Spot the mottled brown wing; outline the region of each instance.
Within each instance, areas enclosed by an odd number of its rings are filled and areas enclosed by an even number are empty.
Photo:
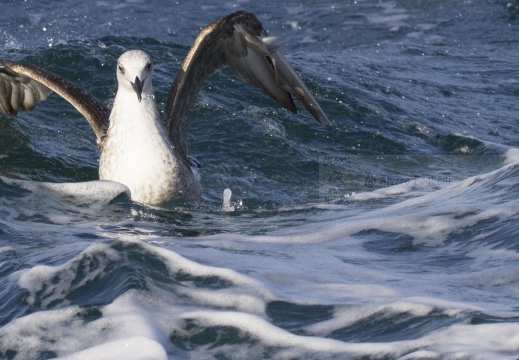
[[[195,41],[183,63],[169,94],[166,106],[166,121],[170,137],[179,154],[185,159],[187,155],[187,132],[189,116],[197,96],[203,84],[212,73],[224,66],[228,65],[235,74],[256,86],[291,112],[297,111],[292,99],[292,95],[321,123],[329,123],[328,119],[303,82],[279,50],[282,41],[275,37],[269,37],[258,19],[251,13],[240,11],[226,16],[212,23],[204,28]]]
[[[101,145],[107,131],[109,122],[109,110],[98,100],[85,90],[69,81],[55,74],[32,65],[4,60],[0,60],[0,107],[4,113],[16,116],[20,109],[27,111],[31,110],[35,107],[37,102],[45,100],[52,91],[63,97],[81,113],[88,121],[92,127],[97,137],[98,144]]]

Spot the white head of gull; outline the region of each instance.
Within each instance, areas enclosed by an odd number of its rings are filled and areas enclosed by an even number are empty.
[[[221,18],[203,28],[185,59],[168,95],[165,111],[165,118],[161,119],[158,111],[153,88],[153,64],[151,58],[142,50],[130,50],[121,55],[116,68],[118,89],[111,111],[100,101],[80,87],[57,75],[29,64],[0,59],[0,108],[6,113],[16,116],[20,108],[30,112],[39,100],[45,100],[52,90],[71,103],[90,123],[96,136],[100,152],[99,176],[101,180],[109,180],[121,183],[129,188],[133,200],[143,203],[153,205],[173,200],[195,200],[201,196],[202,190],[196,169],[191,168],[195,163],[189,159],[187,151],[187,133],[189,116],[197,96],[204,82],[210,75],[223,66],[228,66],[243,79],[253,84],[291,112],[297,112],[292,96],[321,123],[329,122],[322,110],[299,77],[279,50],[281,42],[277,37],[268,36],[258,19],[251,13],[239,11]]]

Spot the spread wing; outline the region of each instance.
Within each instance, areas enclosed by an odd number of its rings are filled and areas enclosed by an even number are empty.
[[[101,145],[109,125],[109,110],[98,100],[85,90],[69,81],[53,73],[28,64],[4,60],[0,60],[0,107],[4,113],[16,116],[20,109],[27,111],[32,110],[36,105],[37,101],[44,101],[53,90],[65,99],[79,111],[88,121],[92,127],[97,137],[98,144]]]
[[[169,135],[178,153],[185,159],[187,155],[187,135],[188,119],[197,96],[203,84],[210,75],[220,68],[227,65],[232,69],[234,73],[256,86],[291,112],[297,112],[292,96],[321,123],[329,123],[328,119],[303,82],[279,50],[281,43],[280,39],[275,37],[269,37],[258,19],[251,13],[240,11],[226,16],[205,27],[197,38],[183,63],[169,94],[166,106],[166,119]]]

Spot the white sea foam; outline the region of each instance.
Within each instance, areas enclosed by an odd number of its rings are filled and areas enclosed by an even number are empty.
[[[442,1],[431,10],[440,19],[429,24],[422,7],[390,2],[354,1],[313,7],[285,4],[301,29],[288,32],[289,43],[304,50],[314,41],[318,51],[300,51],[300,66],[316,81],[312,86],[335,118],[334,130],[310,127],[296,128],[275,125],[271,112],[249,106],[249,94],[232,107],[245,109],[245,114],[232,129],[250,129],[291,147],[290,155],[302,156],[310,165],[318,153],[342,153],[348,141],[361,138],[360,151],[436,154],[477,152],[452,160],[411,163],[411,170],[439,164],[430,174],[455,174],[449,184],[406,182],[342,194],[339,204],[305,204],[304,195],[282,209],[249,209],[224,216],[193,208],[177,216],[176,211],[150,211],[135,204],[110,202],[126,190],[103,193],[76,185],[41,186],[0,182],[7,195],[0,197],[0,274],[8,274],[0,284],[0,320],[0,358],[10,349],[15,359],[60,357],[70,359],[115,358],[186,359],[211,358],[340,359],[344,358],[457,359],[516,359],[519,348],[516,302],[519,297],[517,227],[519,216],[519,150],[453,133],[457,131],[514,145],[514,120],[517,104],[514,86],[517,82],[513,55],[488,62],[496,53],[513,54],[495,41],[510,24],[514,11],[488,12],[494,5],[469,8],[466,4]],[[60,12],[49,18],[44,30],[23,24],[23,17],[7,16],[7,49],[16,49],[18,37],[31,54],[31,44],[47,45],[72,25],[71,41],[81,32],[86,41],[72,42],[57,52],[72,50],[71,57],[92,56],[99,66],[77,75],[85,79],[105,66],[123,44],[116,36],[160,36],[164,43],[151,45],[166,60],[184,56],[166,44],[172,33],[158,29],[170,21],[164,10],[168,3],[151,8],[141,1],[137,10],[148,10],[156,25],[128,27],[128,2],[115,5],[123,10],[120,17],[89,9],[79,17]],[[64,152],[31,133],[36,127],[22,122],[41,113],[21,115],[7,129],[7,143],[19,139],[38,155],[62,159]],[[480,18],[489,19],[483,43],[470,30],[463,38],[464,48],[448,37],[452,30],[468,29]],[[214,116],[221,128],[227,99],[212,91],[208,106],[199,107],[204,115]],[[233,176],[238,185],[230,184],[241,197],[266,186],[261,177]],[[57,113],[40,120],[55,140],[55,120],[68,110],[51,107]],[[82,135],[66,121],[58,136],[65,142]],[[208,128],[198,120],[202,134],[195,145],[203,158]],[[216,200],[227,181],[219,180],[216,191],[206,178],[206,191]],[[391,172],[393,168],[376,161],[366,161],[367,169]],[[179,14],[193,11],[192,3],[172,2]],[[192,28],[192,17],[179,17],[182,21],[175,33]],[[114,37],[105,45],[91,41],[103,37],[108,25]],[[178,237],[179,228],[199,234],[220,232],[209,236]],[[315,27],[314,20],[327,17],[334,21]],[[208,164],[220,163],[222,159],[211,152]],[[212,17],[218,7],[201,5]],[[200,219],[213,217],[224,221],[210,219],[210,229]],[[395,168],[395,173],[415,174],[407,169]],[[489,153],[494,160],[477,161]],[[83,34],[86,25],[95,30]],[[110,281],[98,282],[105,275]]]
[[[218,234],[204,238],[211,243],[220,246],[230,246],[228,242],[239,242],[246,241],[269,243],[309,244],[332,241],[356,234],[364,230],[376,229],[389,232],[409,234],[413,239],[414,244],[426,244],[436,246],[442,244],[455,229],[471,227],[479,222],[494,218],[507,219],[519,213],[510,198],[501,203],[498,198],[506,196],[506,189],[500,190],[495,189],[491,195],[485,190],[496,183],[505,185],[510,181],[514,182],[519,171],[519,164],[514,162],[489,173],[471,177],[459,182],[454,182],[436,191],[413,197],[395,204],[357,215],[347,217],[341,220],[323,221],[279,231],[266,236],[249,237],[238,234]],[[399,195],[406,192],[407,185],[396,185],[397,191],[392,187],[375,191],[378,195],[358,195],[356,199],[369,199]],[[483,197],[488,197],[490,201],[495,201],[490,207],[488,202],[481,201]]]
[[[67,356],[60,357],[57,359],[68,360],[88,360],[92,359],[101,360],[114,360],[118,359],[123,360],[141,360],[145,359],[150,360],[163,360],[167,359],[167,355],[163,347],[157,342],[145,337],[132,336],[131,337],[106,343],[83,350]]]
[[[231,189],[227,188],[223,190],[223,199],[221,207],[221,211],[226,212],[231,212],[235,211],[235,206],[231,205],[231,201],[232,193]]]
[[[85,250],[79,257],[72,259],[64,264],[57,266],[37,265],[27,270],[22,270],[11,275],[11,278],[18,278],[17,282],[20,287],[28,290],[30,294],[27,298],[28,304],[33,305],[37,293],[41,300],[41,306],[46,306],[54,301],[59,300],[74,287],[78,287],[87,284],[104,271],[110,263],[119,259],[119,254],[106,245],[102,244],[94,244]],[[77,280],[77,265],[80,258],[83,262],[83,264],[92,270],[85,274],[79,283]],[[97,257],[93,257],[97,253],[102,253],[104,256]],[[59,279],[59,281],[54,281],[54,279]],[[49,284],[54,284],[50,288]]]
[[[253,338],[253,342],[222,344],[213,349],[209,345],[191,349],[193,357],[207,357],[216,352],[238,357],[250,355],[251,351],[277,348],[276,358],[312,357],[327,358],[347,356],[400,357],[415,359],[431,357],[460,356],[492,358],[498,353],[516,350],[518,325],[486,324],[476,325],[460,324],[448,325],[414,340],[352,343],[327,338],[332,333],[374,317],[381,323],[404,314],[407,319],[438,317],[452,319],[485,309],[464,301],[449,301],[428,297],[410,297],[395,284],[395,277],[371,266],[370,259],[381,261],[378,255],[364,252],[361,241],[351,238],[343,244],[350,251],[334,250],[316,238],[317,247],[307,243],[290,250],[290,259],[281,257],[289,248],[281,244],[269,243],[270,252],[263,257],[255,256],[256,264],[251,264],[246,254],[230,253],[229,257],[224,256],[226,247],[200,248],[191,252],[200,261],[194,261],[169,250],[150,245],[128,237],[119,243],[136,247],[144,254],[152,254],[167,267],[172,274],[179,273],[202,277],[217,277],[229,281],[230,285],[220,289],[210,289],[180,286],[170,293],[167,288],[151,286],[147,291],[129,290],[110,303],[99,308],[102,313],[99,318],[84,323],[79,315],[83,310],[74,305],[58,310],[39,311],[14,320],[0,330],[0,338],[11,347],[21,350],[20,355],[34,356],[38,348],[52,351],[66,359],[111,358],[140,358],[161,359],[175,351],[168,337],[173,333],[190,333],[183,325],[187,320],[196,325],[195,330],[216,327],[230,327]],[[98,253],[108,254],[113,263],[121,258],[111,246],[98,244],[90,246],[72,260],[60,266],[37,266],[19,273],[19,284],[33,295],[54,294],[45,298],[45,306],[70,292],[75,263]],[[295,335],[271,323],[264,311],[267,302],[278,299],[323,304],[334,304],[331,318],[306,327],[303,331],[310,336]],[[403,281],[414,293],[431,292],[447,283],[436,280],[436,275],[409,274]],[[232,259],[233,267],[243,272],[201,264],[209,259],[225,262]],[[242,236],[240,248],[251,250],[257,245],[256,236]],[[481,277],[477,273],[471,278],[454,274],[455,280],[466,284]],[[102,263],[93,269],[89,279],[103,271]],[[206,237],[195,241],[208,245],[214,237]],[[256,268],[263,271],[243,275],[244,270]],[[355,259],[358,263],[340,262],[339,256],[344,259]],[[192,300],[179,302],[173,293]],[[233,240],[226,243],[228,248],[237,248]],[[488,284],[483,276],[476,286]]]
[[[343,342],[331,339],[295,335],[287,331],[283,330],[256,316],[247,314],[230,312],[219,312],[199,311],[183,314],[183,319],[194,319],[201,322],[205,326],[228,326],[240,329],[244,332],[251,334],[256,338],[260,340],[263,346],[267,346],[285,349],[281,355],[276,355],[280,358],[290,358],[302,356],[309,353],[321,353],[351,355],[368,354],[379,354],[383,353],[395,355],[397,356],[409,351],[409,347],[403,342],[397,347],[392,344],[382,343],[378,344],[374,343],[356,344]]]
[[[414,297],[405,298],[401,297],[398,301],[380,304],[380,306],[374,306],[377,299],[371,302],[369,306],[361,305],[363,306],[342,307],[338,308],[333,317],[330,319],[308,327],[307,332],[314,335],[321,336],[328,336],[334,331],[352,326],[356,323],[359,323],[366,319],[377,319],[377,322],[383,322],[387,320],[396,319],[403,315],[406,319],[417,318],[423,318],[429,316],[434,312],[435,316],[441,315],[447,318],[453,318],[465,312],[482,310],[481,308],[459,302],[444,301],[432,298]],[[402,319],[397,321],[403,322]]]

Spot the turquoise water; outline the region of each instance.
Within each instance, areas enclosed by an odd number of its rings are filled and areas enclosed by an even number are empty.
[[[54,94],[30,113],[0,117],[0,358],[13,359],[190,359],[350,359],[517,359],[519,351],[518,272],[519,163],[517,133],[519,3],[511,1],[352,1],[261,3],[166,2],[72,2],[2,3],[4,20],[0,25],[0,58],[25,61],[49,69],[85,87],[109,105],[116,91],[115,62],[123,51],[135,48],[146,50],[154,59],[157,99],[161,109],[174,76],[200,28],[225,14],[242,8],[256,14],[269,33],[284,39],[282,51],[307,84],[333,123],[322,127],[305,111],[293,116],[225,69],[211,77],[199,96],[190,124],[189,152],[202,164],[203,199],[195,203],[170,203],[156,209],[132,202],[117,186],[96,182],[99,155],[90,126],[73,108]],[[222,192],[226,187],[232,189],[235,212],[221,212]]]

